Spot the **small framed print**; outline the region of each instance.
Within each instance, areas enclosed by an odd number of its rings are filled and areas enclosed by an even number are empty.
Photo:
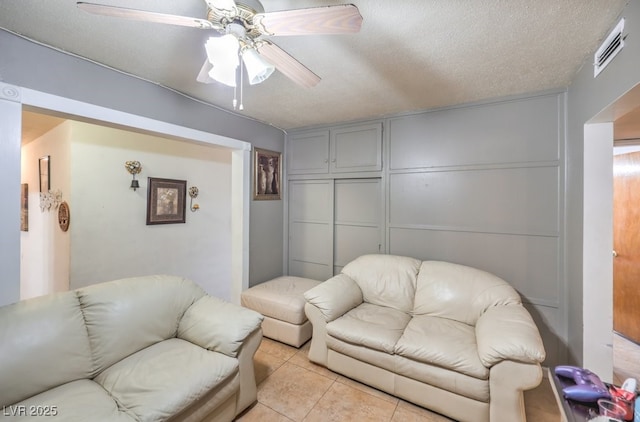
[[[186,185],[187,181],[158,178],[154,178],[148,177],[148,184],[147,213],[146,225],[185,223]]]
[[[29,221],[28,214],[28,184],[24,183],[21,186],[21,231],[28,231],[28,219]]]
[[[272,151],[265,150],[258,148],[254,148],[254,175],[253,200],[281,200],[281,153]]]
[[[51,186],[50,183],[50,156],[49,155],[39,158],[39,189],[41,193],[45,193],[49,191]]]

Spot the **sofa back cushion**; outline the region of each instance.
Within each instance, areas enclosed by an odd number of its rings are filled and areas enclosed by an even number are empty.
[[[0,406],[8,406],[56,386],[80,379],[88,377],[92,369],[92,362],[89,341],[79,302],[74,292],[67,292],[26,300],[0,308]]]
[[[414,315],[426,315],[444,317],[474,326],[478,318],[491,306],[514,304],[521,304],[520,295],[507,282],[492,274],[475,268],[446,262],[432,261],[424,261],[418,274],[415,300]]]
[[[409,313],[413,310],[417,274],[422,262],[413,258],[400,256],[377,254],[373,255],[363,255],[348,264],[343,268],[342,272],[354,280],[362,291],[364,301],[372,304],[389,307]]]
[[[76,290],[84,313],[95,366],[95,375],[123,358],[151,345],[176,336],[179,322],[188,307],[205,294],[203,290],[194,283],[181,277],[162,275],[155,275],[117,280],[89,286]]]

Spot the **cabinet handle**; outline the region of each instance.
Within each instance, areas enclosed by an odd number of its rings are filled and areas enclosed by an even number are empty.
[[[333,164],[334,163],[336,162],[336,158],[334,158],[331,160]]]
[[[330,161],[326,158],[324,161],[324,163],[328,163]]]

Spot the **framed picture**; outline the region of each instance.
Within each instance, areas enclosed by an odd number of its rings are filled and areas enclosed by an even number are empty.
[[[21,223],[20,227],[21,231],[28,231],[28,184],[24,183],[21,186]]]
[[[47,155],[39,158],[39,189],[41,193],[47,193],[50,189],[50,156]]]
[[[254,167],[253,196],[254,200],[281,200],[281,179],[282,175],[281,168],[281,153],[277,152],[254,148]]]
[[[181,223],[185,223],[186,185],[187,181],[148,177],[148,184],[147,214],[146,225]]]

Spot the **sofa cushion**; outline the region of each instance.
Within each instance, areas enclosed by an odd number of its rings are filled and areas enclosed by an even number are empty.
[[[343,316],[327,324],[327,331],[329,335],[349,343],[363,346],[393,354],[395,345],[410,319],[410,316],[403,312],[395,309],[367,303],[363,303],[350,311]]]
[[[10,405],[56,386],[80,379],[89,377],[92,371],[92,362],[89,341],[78,299],[75,292],[65,292],[26,300],[0,308],[0,367],[3,371],[0,375],[0,405]]]
[[[478,318],[491,306],[521,303],[520,296],[510,285],[500,278],[487,272],[470,267],[446,262],[432,261],[425,261],[421,265],[417,280],[414,311],[413,315],[424,315],[437,316],[452,319],[474,326]]]
[[[128,357],[102,372],[95,379],[120,405],[133,413],[142,421],[153,421],[164,420],[188,407],[191,403],[206,395],[209,391],[226,383],[235,383],[235,387],[239,385],[237,360],[216,352],[211,352],[180,339],[170,339],[155,344]],[[237,388],[226,388],[220,397],[216,396],[216,400],[224,401],[234,393]]]
[[[194,283],[181,277],[158,275],[124,279],[94,285],[77,290],[85,318],[97,373],[137,351],[163,340],[176,336],[179,321],[189,306],[206,293]]]
[[[374,254],[376,255],[363,255],[347,264],[341,271],[356,282],[362,291],[364,301],[373,304],[397,309],[408,313],[413,310],[416,284],[416,279],[421,262],[413,258],[390,255]]]
[[[10,407],[5,408],[5,415],[11,411],[15,413],[23,410],[29,415],[34,416],[31,420],[58,420],[68,422],[85,422],[89,420],[96,421],[123,422],[136,421],[136,416],[125,409],[119,408],[118,403],[98,384],[88,379],[84,379],[64,384],[27,399]],[[37,414],[33,412],[40,412],[40,418]],[[19,421],[22,418],[14,418]]]
[[[474,327],[460,322],[444,318],[422,315],[412,317],[394,349],[396,354],[418,361],[439,366],[481,379],[487,379],[489,375],[489,369],[482,364],[477,353],[477,346]]]

